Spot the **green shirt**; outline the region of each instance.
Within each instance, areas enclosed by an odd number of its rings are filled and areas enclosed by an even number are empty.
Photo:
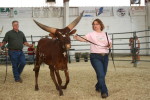
[[[4,40],[3,38],[3,42],[8,42],[8,49],[13,49],[22,50],[23,48],[23,43],[28,41],[26,39],[26,38],[23,32],[21,31],[15,32],[17,31],[12,30],[8,31],[5,35]]]

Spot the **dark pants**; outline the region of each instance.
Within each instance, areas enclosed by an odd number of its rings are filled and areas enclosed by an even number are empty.
[[[13,51],[9,50],[9,54],[12,65],[13,73],[15,81],[18,80],[20,80],[20,76],[26,63],[25,61],[25,57],[23,51]]]
[[[108,62],[108,55],[102,56],[99,54],[90,54],[90,60],[93,67],[96,73],[97,77],[97,81],[98,81],[96,85],[95,84],[96,89],[101,91],[101,93],[106,93],[108,96],[108,91],[107,87],[105,83],[105,77],[107,72]]]

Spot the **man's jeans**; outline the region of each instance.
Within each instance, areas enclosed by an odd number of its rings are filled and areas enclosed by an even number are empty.
[[[102,56],[100,54],[96,54],[92,53],[90,55],[90,60],[93,67],[96,73],[97,77],[97,81],[98,81],[96,85],[95,84],[96,89],[101,91],[101,93],[106,93],[108,96],[108,91],[107,87],[105,83],[105,77],[107,72],[108,62],[108,55]]]
[[[26,63],[25,61],[25,57],[23,51],[17,51],[9,50],[9,54],[12,65],[13,73],[15,80],[16,82],[16,80],[20,80],[20,76]]]

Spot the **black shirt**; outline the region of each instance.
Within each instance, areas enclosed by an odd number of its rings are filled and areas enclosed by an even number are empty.
[[[23,43],[28,41],[26,39],[26,38],[23,32],[21,31],[15,32],[17,31],[12,30],[8,31],[5,35],[5,36],[3,40],[4,42],[8,42],[8,49],[12,49],[21,50],[23,49]]]

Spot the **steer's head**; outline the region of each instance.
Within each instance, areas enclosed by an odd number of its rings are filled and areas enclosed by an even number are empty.
[[[71,48],[70,37],[70,35],[74,34],[76,31],[77,30],[73,29],[78,23],[80,20],[83,14],[83,11],[80,16],[77,17],[74,21],[64,28],[62,29],[53,28],[42,24],[34,20],[34,21],[39,27],[48,32],[49,32],[51,37],[54,38],[58,38],[58,40],[60,40],[63,44],[67,50]]]
[[[54,38],[58,38],[60,40],[58,41],[62,41],[61,42],[65,49],[66,47],[66,50],[69,50],[71,47],[70,39],[70,35],[74,34],[76,31],[75,29],[71,31],[70,30],[67,26],[66,28],[62,29],[57,29],[56,33],[54,34],[51,33],[50,36]]]

